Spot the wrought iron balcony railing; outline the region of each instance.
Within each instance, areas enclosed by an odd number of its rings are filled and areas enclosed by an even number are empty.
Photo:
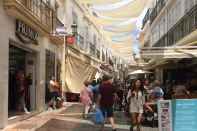
[[[89,43],[90,45],[90,54],[94,56],[95,56],[96,47],[93,43]]]
[[[26,22],[32,26],[36,27],[37,24],[44,32],[48,32],[48,33],[52,30],[53,26],[53,15],[54,11],[49,4],[45,2],[42,0],[4,0],[4,6],[7,12],[11,15],[17,18],[21,19],[25,22]]]
[[[166,4],[166,1],[164,0],[158,0],[155,7],[153,8],[150,14],[150,22],[152,25],[152,23],[160,12]]]
[[[180,40],[188,35],[197,29],[197,3],[193,8],[178,21],[168,32],[153,45],[154,47],[158,47],[171,46],[178,42]]]
[[[100,54],[101,54],[99,50],[97,48],[96,53],[97,60],[98,59],[100,59]]]
[[[144,28],[145,24],[149,21],[150,17],[150,11],[152,10],[148,9],[142,23],[142,28]]]

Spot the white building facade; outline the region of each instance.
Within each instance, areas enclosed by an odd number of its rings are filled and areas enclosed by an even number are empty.
[[[149,59],[149,63],[147,68],[155,70],[156,78],[163,81],[164,77],[170,76],[169,74],[165,75],[166,70],[172,69],[183,68],[181,67],[175,66],[182,58],[184,62],[186,58],[194,59],[187,54],[195,55],[195,48],[187,50],[188,46],[196,46],[196,40],[197,25],[196,27],[197,19],[196,20],[197,0],[154,0],[151,6],[144,19],[143,24],[144,22],[143,30],[141,34],[142,51],[142,55],[145,59]],[[176,50],[181,50],[186,53],[177,52]],[[173,49],[173,47],[180,48],[178,49]],[[174,62],[174,67],[169,65],[173,65]],[[172,63],[168,65],[167,63]],[[170,78],[173,79],[175,78]]]

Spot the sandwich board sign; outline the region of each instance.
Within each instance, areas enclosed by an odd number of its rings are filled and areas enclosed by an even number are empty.
[[[160,100],[162,101],[158,101],[158,117],[159,127],[159,131],[173,131],[172,128],[172,104],[170,100]]]

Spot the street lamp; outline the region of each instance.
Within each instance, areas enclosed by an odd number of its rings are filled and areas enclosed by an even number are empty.
[[[77,36],[78,32],[78,31],[77,27],[78,29],[77,24],[73,24],[71,25],[72,31],[72,35]]]
[[[62,36],[64,38],[63,41],[63,49],[62,64],[61,73],[62,71],[61,75],[62,81],[62,95],[65,99],[64,95],[65,97],[64,91],[65,93],[65,88],[66,82],[65,77],[66,79],[66,62],[68,54],[67,39],[68,36],[77,37],[77,26],[76,24],[72,24],[71,26],[72,32],[73,33],[69,34],[67,29],[63,26],[64,27],[60,27],[56,28],[56,32],[55,35],[60,36]]]

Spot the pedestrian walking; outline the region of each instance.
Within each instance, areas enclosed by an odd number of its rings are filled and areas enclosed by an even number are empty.
[[[59,92],[59,88],[60,88],[59,84],[55,81],[55,77],[52,77],[52,78],[49,83],[50,85],[49,86],[50,96],[50,100],[48,106],[54,108],[52,109],[56,109],[57,98],[58,99],[60,97]]]
[[[91,107],[93,111],[96,107],[96,103],[98,98],[99,92],[100,80],[94,80],[90,83],[89,88],[91,88],[91,90],[93,94],[92,103],[92,107]]]
[[[131,88],[128,93],[127,97],[127,101],[128,100],[130,105],[129,106],[129,110],[131,114],[131,122],[132,122],[131,124],[130,131],[136,130],[134,131],[140,131],[141,122],[143,111],[143,107],[145,102],[144,89],[142,84],[140,80],[135,80],[133,83],[132,87]]]
[[[148,97],[149,99],[151,92],[152,94],[152,88],[148,79],[144,80],[144,89],[145,93],[144,91],[145,95],[145,101],[148,101]]]
[[[90,109],[92,102],[92,100],[93,94],[89,85],[91,83],[89,81],[85,81],[84,84],[84,88],[81,90],[80,95],[80,99],[81,103],[85,106],[84,107],[83,117],[86,119]]]
[[[178,84],[180,85],[176,85],[174,89],[174,93],[173,98],[176,99],[191,99],[191,95],[189,91],[187,89],[185,85],[184,85]]]
[[[99,92],[98,101],[99,106],[103,114],[103,116],[108,118],[110,123],[112,127],[112,130],[115,131],[116,131],[116,129],[114,119],[113,108],[115,96],[118,96],[114,94],[116,93],[116,91],[114,86],[112,84],[113,80],[112,82],[112,77],[108,76],[109,75],[104,75],[103,78],[103,80],[99,88]],[[104,129],[104,123],[101,130],[103,131]]]
[[[156,99],[158,100],[162,100],[164,96],[164,92],[162,88],[161,87],[161,82],[159,80],[155,80],[153,86],[153,94],[154,94]]]

